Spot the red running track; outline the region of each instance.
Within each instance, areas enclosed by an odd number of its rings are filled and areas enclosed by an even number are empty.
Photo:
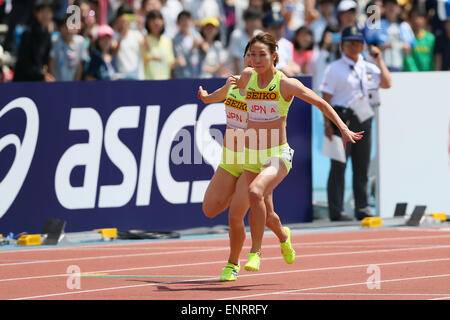
[[[91,245],[25,248],[0,251],[0,298],[24,300],[34,299],[55,300],[105,300],[110,299],[133,300],[242,300],[274,300],[327,299],[340,300],[400,300],[450,299],[450,228],[446,227],[370,229],[345,232],[327,232],[302,234],[301,230],[293,230],[292,240],[297,256],[294,264],[288,266],[281,257],[278,241],[269,231],[264,237],[261,268],[259,272],[247,272],[242,268],[237,281],[224,283],[217,280],[228,256],[228,238],[206,238],[183,240],[143,241],[128,243],[110,243]],[[247,238],[241,258],[241,265],[245,264],[250,242]]]

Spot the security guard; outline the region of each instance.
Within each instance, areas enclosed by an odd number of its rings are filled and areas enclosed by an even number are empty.
[[[342,31],[341,44],[342,57],[329,65],[326,70],[320,89],[324,98],[334,109],[351,130],[355,132],[364,131],[364,138],[356,144],[347,145],[345,152],[345,159],[331,159],[331,166],[327,186],[329,213],[330,221],[348,221],[352,219],[344,214],[343,208],[345,181],[346,160],[350,156],[352,160],[353,176],[353,190],[355,202],[355,217],[359,220],[372,215],[368,202],[368,173],[370,161],[371,143],[371,127],[373,112],[372,108],[378,104],[378,88],[390,88],[391,84],[390,74],[382,59],[380,50],[374,46],[368,47],[372,59],[376,64],[364,60],[362,53],[364,49],[364,38],[361,30],[354,26],[348,26]],[[339,131],[329,120],[325,118],[325,136],[332,141],[334,135],[339,136]]]

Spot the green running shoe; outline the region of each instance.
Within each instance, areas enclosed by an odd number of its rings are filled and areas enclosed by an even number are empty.
[[[220,277],[220,281],[233,281],[237,280],[237,277],[240,270],[240,264],[236,265],[229,262],[228,262],[224,268],[223,269],[222,275]]]
[[[291,264],[293,263],[295,259],[296,253],[292,247],[291,242],[290,228],[286,227],[283,227],[283,228],[287,234],[287,240],[284,242],[280,242],[281,252],[284,259],[287,264]]]
[[[245,270],[250,271],[258,271],[260,267],[260,252],[255,252],[257,253],[251,253],[247,254],[248,258],[248,260],[245,266]]]

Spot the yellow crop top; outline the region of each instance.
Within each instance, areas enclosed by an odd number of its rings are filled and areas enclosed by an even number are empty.
[[[245,100],[245,97],[240,94],[240,88],[232,89],[232,85],[227,93],[227,97],[224,103],[225,105],[226,117],[226,122],[228,126],[237,129],[244,129],[247,127],[248,117],[248,111],[247,104]]]
[[[256,71],[253,72],[246,87],[246,95],[245,99],[247,103],[249,115],[248,120],[260,122],[275,120],[287,115],[290,106],[292,101],[286,101],[282,96],[280,92],[280,82],[282,75],[282,71],[277,71],[277,72],[269,84],[263,89],[259,88],[258,83],[258,75]]]

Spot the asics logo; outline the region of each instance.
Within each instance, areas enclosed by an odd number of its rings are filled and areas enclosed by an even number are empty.
[[[0,183],[0,218],[4,215],[13,203],[21,188],[28,173],[29,168],[34,155],[39,129],[39,117],[36,105],[31,99],[23,97],[12,101],[0,110],[0,119],[10,111],[16,109],[20,109],[26,114],[26,125],[23,139],[21,142],[19,137],[15,134],[8,134],[0,138],[0,152],[8,146],[12,144],[15,148],[15,158],[7,174]]]

